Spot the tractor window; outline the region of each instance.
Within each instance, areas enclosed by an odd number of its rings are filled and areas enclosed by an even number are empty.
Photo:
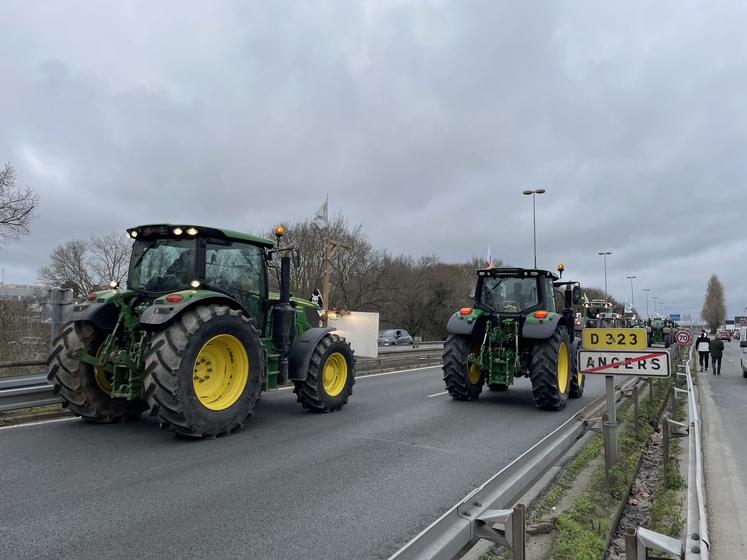
[[[223,290],[237,298],[252,314],[253,318],[261,325],[264,321],[262,303],[267,296],[266,278],[264,268],[264,255],[259,247],[245,243],[235,242],[224,244],[207,242],[206,246],[205,267],[205,282],[208,287],[214,287]]]
[[[480,303],[496,311],[501,312],[517,313],[538,305],[537,278],[524,278],[502,277],[497,278],[485,277],[483,281],[480,296]]]
[[[546,277],[542,280],[545,284],[545,294],[546,300],[545,305],[545,309],[551,312],[562,311],[564,306],[563,303],[558,304],[563,301],[561,296],[559,301],[558,298],[560,292],[555,290],[552,278]]]
[[[150,292],[159,293],[174,291],[189,288],[191,281],[197,278],[194,260],[196,241],[192,239],[178,239],[162,238],[149,240],[137,240],[133,246],[127,283],[129,288]]]

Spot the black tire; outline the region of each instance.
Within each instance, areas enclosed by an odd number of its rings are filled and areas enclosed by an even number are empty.
[[[584,389],[585,387],[586,375],[578,373],[578,367],[576,362],[573,369],[572,368],[571,375],[569,395],[570,398],[579,398],[583,396]]]
[[[747,378],[747,370],[744,370],[743,368],[743,378]]]
[[[500,392],[504,392],[508,390],[509,386],[505,384],[495,383],[488,384],[489,391]]]
[[[72,357],[73,353],[81,349],[92,355],[96,353],[106,337],[106,333],[98,330],[91,323],[82,321],[77,323],[68,323],[63,329],[62,334],[53,341],[53,348],[48,359],[48,380],[53,386],[54,393],[60,397],[64,406],[86,421],[97,423],[110,423],[124,421],[139,415],[146,407],[143,401],[112,398],[99,385],[95,377],[95,368]]]
[[[470,340],[462,335],[449,334],[444,344],[443,364],[444,380],[449,395],[456,400],[478,400],[484,383],[484,375],[480,375],[479,382],[473,384],[469,378],[469,365],[468,361],[470,346]]]
[[[165,329],[153,335],[145,360],[144,392],[151,414],[159,420],[161,427],[186,436],[211,438],[229,433],[242,426],[253,412],[266,378],[267,355],[254,321],[239,310],[232,309],[224,304],[198,305],[186,311]],[[236,400],[222,410],[211,409],[202,404],[194,388],[193,378],[198,356],[208,342],[219,335],[229,335],[238,340],[246,352],[249,366],[248,377]]]
[[[558,411],[565,408],[569,394],[571,374],[572,370],[571,349],[567,332],[565,327],[559,326],[550,338],[536,342],[532,352],[530,368],[530,375],[535,406],[541,409]],[[558,365],[560,348],[564,344],[567,352],[568,381],[563,392],[558,385]]]
[[[297,396],[297,400],[304,408],[313,412],[324,413],[340,410],[347,402],[352,393],[352,388],[355,382],[355,360],[353,351],[345,339],[335,334],[327,334],[319,342],[313,351],[305,381],[294,381],[294,392]],[[341,385],[338,394],[330,394],[325,387],[323,378],[325,366],[337,353],[346,364],[345,377],[340,379]]]

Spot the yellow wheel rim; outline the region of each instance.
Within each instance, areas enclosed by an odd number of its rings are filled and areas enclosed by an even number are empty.
[[[583,374],[579,373],[577,375],[577,382],[579,387],[581,387],[583,383]]]
[[[104,367],[98,366],[94,368],[94,374],[95,380],[97,384],[102,391],[108,395],[111,395],[112,391],[112,387],[111,380],[108,375]],[[104,343],[103,341],[96,354],[96,358],[99,358],[103,349],[105,341]]]
[[[214,337],[205,344],[196,357],[193,369],[193,385],[194,391],[200,403],[208,409],[217,411],[226,409],[235,403],[244,391],[249,378],[249,363],[248,356],[243,344],[235,337],[227,334],[223,334]]]
[[[474,364],[469,366],[468,379],[471,385],[475,385],[479,383],[481,375],[480,369],[478,365]]]
[[[561,343],[558,353],[557,370],[558,388],[561,394],[567,392],[569,380],[569,359],[567,347],[565,343]]]
[[[323,387],[328,396],[333,397],[339,395],[342,391],[346,384],[348,375],[348,365],[344,356],[340,352],[335,352],[328,357],[324,365],[322,375]]]

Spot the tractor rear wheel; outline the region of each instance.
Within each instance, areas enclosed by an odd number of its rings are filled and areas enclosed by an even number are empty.
[[[484,376],[476,364],[469,364],[470,343],[469,339],[461,335],[449,334],[444,344],[443,364],[444,380],[449,395],[456,400],[475,400],[479,398],[484,382]]]
[[[143,401],[111,397],[111,381],[103,369],[80,361],[72,356],[80,348],[91,355],[97,355],[108,333],[96,329],[92,323],[82,321],[77,323],[68,323],[63,329],[62,334],[53,341],[53,348],[48,360],[48,379],[54,388],[54,392],[62,399],[63,405],[87,421],[97,423],[109,423],[128,420],[139,415],[146,407]]]
[[[322,338],[314,349],[305,380],[299,381],[294,381],[294,392],[297,396],[297,400],[304,408],[314,412],[329,412],[340,410],[347,402],[352,392],[352,388],[355,382],[355,363],[354,354],[350,346],[343,337],[333,334],[327,334]]]
[[[242,425],[253,412],[266,377],[267,355],[254,322],[241,311],[219,304],[197,306],[186,311],[165,329],[153,335],[145,360],[144,392],[152,415],[157,417],[163,427],[181,435],[210,438],[229,433]]]
[[[571,360],[569,338],[565,327],[559,326],[550,338],[535,343],[531,359],[530,374],[535,405],[539,408],[549,410],[562,410],[566,405],[571,384]]]
[[[578,372],[578,368],[577,363],[571,373],[569,396],[571,398],[578,398],[582,397],[584,391],[586,376],[583,374]]]

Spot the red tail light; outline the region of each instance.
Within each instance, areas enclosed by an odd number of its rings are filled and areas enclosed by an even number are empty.
[[[535,311],[533,314],[535,318],[539,319],[543,319],[548,317],[548,311],[540,310],[539,311]]]
[[[165,297],[165,301],[171,303],[178,303],[180,302],[184,299],[182,295],[176,294],[172,294]]]
[[[87,300],[92,302],[96,300],[97,298],[96,294],[94,293],[89,293],[87,296]]]
[[[464,316],[472,314],[473,310],[472,308],[466,308],[466,307],[460,309],[460,315]]]

